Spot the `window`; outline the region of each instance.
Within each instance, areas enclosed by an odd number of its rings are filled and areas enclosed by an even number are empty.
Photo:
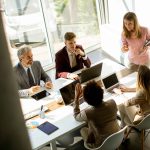
[[[64,39],[63,39],[65,32],[71,31],[76,33],[77,37],[77,43],[82,45],[86,52],[90,52],[91,48],[96,46],[100,47],[100,34],[98,17],[97,12],[98,13],[96,0],[87,0],[85,1],[75,0],[31,0],[4,0],[4,7],[5,11],[4,14],[7,34],[10,41],[11,48],[10,52],[12,60],[14,65],[19,61],[16,55],[18,47],[24,44],[28,44],[32,46],[33,50],[34,59],[41,61],[42,65],[45,69],[48,68],[54,64],[54,54],[64,46]]]

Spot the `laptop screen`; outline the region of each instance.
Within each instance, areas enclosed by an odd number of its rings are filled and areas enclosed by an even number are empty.
[[[106,90],[106,91],[110,90],[119,84],[119,81],[117,77],[116,73],[114,73],[102,79],[102,81],[103,85]]]
[[[79,84],[79,80],[76,80],[71,83],[67,85],[60,89],[60,92],[63,99],[65,105],[68,105],[73,103],[74,102],[75,92],[75,87],[78,82]]]
[[[102,63],[98,63],[100,64],[97,64],[91,67],[81,71],[80,80],[81,83],[88,81],[101,75],[102,65]]]

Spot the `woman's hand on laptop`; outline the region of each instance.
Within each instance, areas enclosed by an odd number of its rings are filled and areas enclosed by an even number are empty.
[[[120,85],[120,90],[123,92],[135,92],[136,90],[136,88],[130,88],[124,85]]]
[[[45,83],[45,87],[49,89],[51,89],[53,86],[52,82],[49,81]]]

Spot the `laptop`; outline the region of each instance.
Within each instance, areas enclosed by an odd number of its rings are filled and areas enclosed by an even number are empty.
[[[74,80],[74,81],[60,89],[60,93],[63,99],[65,105],[72,105],[74,101],[75,93],[75,87],[78,82],[79,84],[79,80]],[[82,100],[80,101],[82,104]],[[84,98],[80,98],[82,99]]]
[[[120,84],[117,76],[116,73],[112,73],[112,74],[102,79],[102,83],[105,91],[107,92],[111,92],[112,94],[112,90],[115,88],[119,87]]]
[[[87,68],[81,71],[81,74],[79,75],[80,79],[80,83],[83,83],[90,80],[95,78],[101,75],[102,68],[102,64],[104,63],[101,63],[97,64],[89,68]]]

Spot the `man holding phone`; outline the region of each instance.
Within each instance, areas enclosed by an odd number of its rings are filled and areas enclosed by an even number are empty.
[[[77,45],[76,42],[76,35],[72,32],[66,32],[64,36],[65,42],[65,47],[64,47],[59,51],[56,54],[55,60],[56,66],[56,78],[64,78],[75,79],[75,80],[79,79],[78,75],[76,74],[71,73],[75,71],[76,71],[85,67],[90,67],[91,63],[89,59],[85,53],[84,50],[81,45]]]
[[[40,62],[38,61],[33,61],[33,58],[32,49],[30,46],[24,45],[19,48],[17,53],[19,61],[19,63],[14,67],[14,71],[16,76],[16,78],[18,85],[19,93],[20,97],[25,97],[31,94],[33,94],[39,91],[40,89],[40,80],[43,80],[45,83],[45,87],[49,89],[52,88],[52,83],[50,78],[43,69]]]

